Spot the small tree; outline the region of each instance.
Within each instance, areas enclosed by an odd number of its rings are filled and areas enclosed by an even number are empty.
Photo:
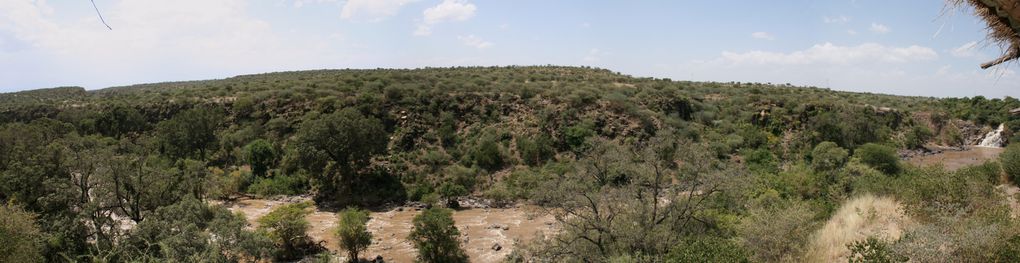
[[[419,250],[418,262],[435,263],[447,263],[468,262],[468,257],[459,245],[460,241],[458,239],[460,233],[454,224],[451,210],[443,208],[431,208],[416,216],[413,220],[414,228],[408,238],[415,246]]]
[[[928,128],[924,126],[914,126],[906,135],[904,144],[906,148],[911,149],[917,149],[922,147],[929,140],[933,137],[932,131]]]
[[[821,142],[813,150],[811,154],[811,167],[817,171],[831,171],[842,167],[847,160],[848,154],[847,150],[840,147],[835,143],[831,142]]]
[[[886,174],[895,174],[899,172],[900,168],[898,162],[898,158],[895,149],[883,145],[872,143],[868,143],[856,149],[853,155],[861,160],[860,161]]]
[[[366,227],[369,217],[367,212],[356,208],[348,208],[340,213],[336,233],[338,237],[340,248],[348,251],[348,260],[351,262],[358,262],[360,252],[367,248],[371,244],[372,234],[368,231]]]
[[[517,146],[521,159],[530,166],[538,166],[544,164],[549,159],[553,157],[556,153],[554,148],[552,139],[547,135],[542,135],[532,138],[521,137],[517,139]]]
[[[447,201],[447,207],[456,209],[460,207],[457,198],[461,196],[467,195],[468,191],[464,186],[457,184],[449,182],[445,182],[441,184],[437,190],[439,195]]]
[[[253,172],[256,176],[265,177],[270,167],[276,158],[276,153],[271,143],[263,139],[259,139],[250,143],[244,147],[245,157],[246,160],[251,166]]]
[[[1015,144],[1007,147],[1004,152],[1000,154],[999,159],[1003,170],[1010,179],[1016,184],[1020,184],[1020,144]]]
[[[471,152],[471,156],[477,165],[489,171],[497,170],[503,167],[505,163],[498,143],[493,139],[484,139],[481,143],[477,145],[475,149]]]
[[[310,244],[310,240],[306,233],[309,224],[305,217],[310,212],[305,210],[310,206],[308,203],[298,203],[281,206],[275,209],[258,220],[259,225],[258,230],[274,241],[279,248],[278,257],[282,259],[293,259],[302,256],[305,248]]]
[[[847,246],[850,251],[850,255],[848,258],[848,263],[882,263],[905,262],[906,260],[896,256],[888,244],[874,237],[869,237],[865,240],[861,241],[855,241]]]

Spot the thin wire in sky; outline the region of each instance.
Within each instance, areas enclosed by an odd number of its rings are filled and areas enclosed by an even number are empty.
[[[94,0],[90,0],[102,23],[110,30],[112,30],[112,27],[109,26],[103,17],[95,3]]]

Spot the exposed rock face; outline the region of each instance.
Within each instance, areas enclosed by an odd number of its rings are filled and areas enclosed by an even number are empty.
[[[954,120],[953,123],[959,130],[960,134],[963,139],[963,145],[978,145],[984,138],[984,136],[990,129],[986,127],[979,126],[971,122],[967,121]]]

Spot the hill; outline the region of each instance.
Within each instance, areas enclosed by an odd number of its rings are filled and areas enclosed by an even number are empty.
[[[743,257],[756,261],[779,261],[803,257],[813,231],[851,197],[867,193],[899,200],[921,232],[980,222],[997,227],[983,244],[964,244],[958,239],[954,251],[973,259],[993,259],[1001,254],[980,254],[987,244],[1015,244],[1015,223],[994,212],[1007,206],[981,205],[1001,199],[992,190],[1003,172],[996,161],[955,171],[915,167],[900,161],[900,155],[925,151],[927,145],[962,146],[1005,122],[1008,141],[1020,140],[1011,131],[1020,128],[1020,119],[1007,113],[1020,105],[1017,99],[934,98],[846,92],[781,84],[693,82],[628,76],[608,70],[582,67],[533,66],[301,71],[238,76],[226,79],[145,84],[88,91],[76,87],[0,94],[0,200],[39,216],[35,226],[57,241],[44,243],[39,252],[49,260],[60,260],[59,255],[79,255],[83,259],[110,257],[113,261],[194,259],[196,255],[215,255],[229,261],[243,257],[293,259],[316,253],[313,245],[277,239],[279,229],[250,232],[223,207],[200,202],[248,196],[311,195],[320,209],[359,207],[377,210],[408,203],[454,207],[470,201],[496,207],[524,203],[541,206],[556,215],[560,232],[553,238],[510,254],[510,260],[651,261],[717,261]],[[921,255],[938,240],[885,240],[899,256]],[[209,236],[229,235],[239,238],[232,244]],[[210,242],[179,244],[204,237]],[[170,216],[194,212],[193,218]]]

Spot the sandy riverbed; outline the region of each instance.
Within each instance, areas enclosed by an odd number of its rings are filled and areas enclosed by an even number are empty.
[[[526,243],[542,233],[548,234],[554,230],[554,218],[535,207],[524,206],[512,208],[474,208],[455,211],[453,215],[457,227],[462,233],[463,247],[470,258],[472,262],[499,262],[514,250],[516,245]],[[373,243],[363,255],[370,258],[380,254],[388,262],[413,262],[417,252],[406,238],[412,227],[412,218],[420,212],[410,208],[376,212],[372,212],[368,227],[373,236]],[[310,224],[308,234],[315,242],[321,242],[328,249],[337,254],[342,254],[338,249],[336,237],[332,234],[336,224],[335,213],[317,209],[306,217]],[[244,213],[252,227],[258,226],[256,220],[276,207],[290,202],[303,201],[308,199],[297,199],[282,201],[244,198],[223,204],[233,211]],[[498,250],[493,249],[496,244],[501,248]]]

